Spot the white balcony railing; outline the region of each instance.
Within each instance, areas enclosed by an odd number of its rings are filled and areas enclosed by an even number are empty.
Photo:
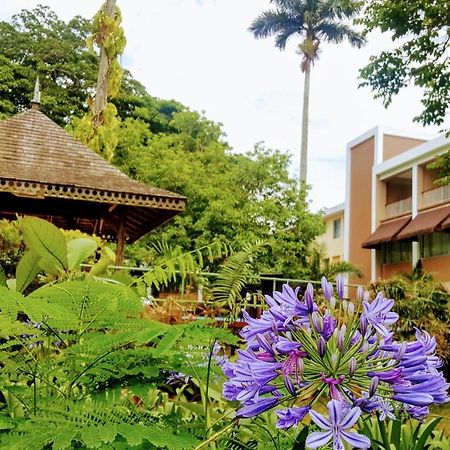
[[[409,197],[386,205],[385,212],[385,219],[391,218],[412,212],[412,197]]]
[[[443,202],[450,200],[450,184],[445,186],[441,186],[437,188],[422,193],[422,204],[424,207]]]

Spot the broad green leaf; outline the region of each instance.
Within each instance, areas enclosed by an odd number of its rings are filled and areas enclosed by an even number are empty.
[[[76,437],[77,431],[68,427],[58,431],[54,438],[52,448],[54,450],[63,450],[71,447],[72,440]]]
[[[16,271],[16,290],[19,292],[23,292],[34,279],[41,269],[39,265],[39,256],[35,253],[31,251],[27,251],[20,260],[17,266]]]
[[[421,450],[424,448],[426,443],[428,439],[431,435],[435,428],[441,420],[441,417],[438,417],[426,425],[426,427],[422,433],[420,435],[415,447],[415,450]]]
[[[401,426],[401,421],[399,420],[395,420],[392,425],[391,440],[397,450],[400,446]]]
[[[67,247],[65,239],[60,230],[54,225],[42,219],[34,217],[26,217],[21,222],[23,237],[25,243],[29,249],[39,256],[41,268],[53,274],[66,271],[68,269],[67,252]]]
[[[142,440],[142,430],[145,429],[142,425],[131,425],[126,423],[122,423],[118,425],[117,429],[120,434],[127,439],[129,445],[134,446],[141,444]]]
[[[92,426],[83,427],[80,431],[81,437],[85,444],[86,444],[87,448],[97,448],[101,446],[100,434],[97,428],[94,425]]]
[[[72,240],[67,243],[67,253],[68,267],[71,271],[76,268],[86,259],[94,253],[97,248],[97,243],[93,239],[85,238],[77,238]]]

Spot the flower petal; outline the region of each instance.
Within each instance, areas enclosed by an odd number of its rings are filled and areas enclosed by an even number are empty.
[[[342,405],[338,400],[334,399],[333,399],[328,402],[327,406],[329,414],[329,420],[331,424],[335,426],[338,425],[341,419],[342,413]]]
[[[317,424],[320,428],[327,430],[330,430],[332,426],[328,419],[326,418],[322,415],[314,410],[310,410],[309,413],[313,422]]]
[[[369,438],[365,436],[355,432],[349,432],[341,431],[340,434],[345,441],[353,447],[357,448],[366,449],[370,447],[371,443]]]
[[[307,439],[306,440],[306,447],[313,449],[315,449],[323,446],[326,445],[331,438],[332,437],[332,433],[333,432],[330,431],[326,432],[314,432],[308,435]]]
[[[353,427],[358,420],[361,414],[361,409],[358,407],[353,407],[347,414],[340,422],[339,425],[340,428],[345,430],[346,429]]]

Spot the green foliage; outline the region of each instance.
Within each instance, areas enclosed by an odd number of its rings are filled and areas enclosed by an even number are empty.
[[[15,271],[15,269],[24,251],[24,246],[22,242],[22,238],[19,221],[9,221],[3,218],[0,222],[0,266],[6,275],[12,275]]]
[[[430,334],[435,336],[438,344],[437,353],[448,362],[450,355],[450,323],[449,318],[450,296],[440,283],[434,280],[428,273],[418,277],[409,277],[405,275],[400,275],[390,280],[380,280],[370,286],[372,293],[383,291],[387,297],[395,299],[394,309],[400,316],[395,332],[404,339],[409,339],[415,334],[415,327],[427,330]]]
[[[110,17],[106,12],[106,2],[94,17],[91,30],[92,34],[87,41],[89,49],[94,52],[93,44],[95,43],[100,50],[100,66],[95,99],[89,98],[88,103],[91,107],[90,111],[82,119],[74,121],[74,135],[93,150],[102,155],[110,162],[113,158],[118,142],[118,131],[120,124],[117,114],[117,109],[115,105],[107,102],[118,95],[122,83],[123,73],[117,58],[123,53],[126,41],[121,23],[121,13],[119,8],[115,6],[113,15]]]
[[[204,246],[188,252],[183,252],[180,247],[172,247],[163,241],[152,245],[152,251],[145,256],[148,258],[146,262],[151,264],[143,277],[146,284],[149,288],[155,287],[157,289],[164,287],[168,287],[170,283],[176,284],[179,280],[184,286],[188,277],[191,282],[197,280],[200,273],[204,268],[205,263],[226,257],[230,252],[230,247],[226,244],[216,241],[209,245]]]
[[[362,431],[371,441],[373,450],[450,450],[450,445],[447,436],[442,432],[435,431],[441,419],[437,418],[424,424],[419,422],[410,420],[402,423],[400,420],[393,420],[381,421],[376,417],[372,417],[365,421]]]
[[[444,122],[450,101],[450,58],[448,52],[448,47],[450,40],[449,26],[450,6],[449,1],[419,0],[408,0],[390,1],[368,0],[361,21],[366,27],[367,32],[376,29],[392,33],[392,39],[397,42],[397,47],[389,51],[384,51],[379,55],[371,57],[369,64],[360,71],[360,76],[364,80],[361,85],[370,87],[375,93],[376,98],[381,97],[385,106],[389,105],[396,94],[403,88],[412,84],[417,86],[423,90],[423,111],[413,119],[425,125],[434,124],[439,125]]]
[[[224,330],[199,322],[176,326],[171,326],[139,318],[142,307],[141,300],[131,288],[87,279],[83,281],[70,281],[42,287],[26,297],[0,287],[0,320],[3,343],[0,347],[1,358],[4,365],[0,379],[0,389],[6,401],[0,403],[0,419],[4,425],[0,438],[1,445],[6,448],[44,448],[50,445],[54,448],[70,448],[80,445],[90,448],[106,448],[123,440],[128,448],[152,445],[156,448],[178,449],[191,448],[199,442],[182,419],[175,416],[170,420],[147,409],[145,397],[153,382],[159,381],[167,370],[181,371],[194,377],[200,385],[205,382],[211,369],[203,366],[210,342],[218,341],[236,345],[236,338]],[[136,408],[127,393],[144,397],[142,407]],[[209,393],[215,398],[221,395],[211,385]],[[16,321],[18,312],[29,322],[23,323]]]
[[[214,281],[212,290],[215,302],[220,305],[221,304],[227,305],[233,318],[240,312],[236,310],[238,302],[242,301],[241,293],[244,286],[251,278],[254,260],[264,249],[267,243],[263,242],[256,242],[258,243],[245,245],[242,250],[231,255],[220,267],[217,277]]]
[[[59,124],[64,125],[74,116],[81,116],[85,110],[85,101],[88,95],[88,91],[95,83],[98,62],[96,56],[87,50],[86,41],[90,27],[90,22],[78,16],[66,23],[58,18],[52,10],[45,6],[39,6],[30,11],[24,10],[13,16],[12,23],[0,22],[0,116],[8,116],[24,109],[30,104],[36,76],[39,76],[43,92],[40,109]]]
[[[220,125],[174,101],[159,100],[149,95],[143,86],[124,70],[122,87],[109,106],[118,110],[114,133],[106,132],[105,137],[115,149],[114,163],[132,178],[185,195],[189,199],[187,211],[148,238],[127,249],[127,254],[132,263],[141,264],[153,258],[153,243],[166,242],[173,248],[179,247],[182,253],[190,252],[216,241],[229,245],[232,241],[234,251],[240,251],[246,243],[272,239],[276,244],[255,262],[255,270],[283,272],[287,277],[299,277],[305,272],[310,244],[323,229],[320,217],[309,212],[305,192],[299,196],[295,180],[289,175],[290,157],[281,151],[265,149],[261,144],[247,154],[231,152]],[[90,126],[84,127],[79,119],[86,114],[86,100],[96,83],[98,59],[88,48],[85,42],[90,32],[90,23],[79,17],[65,24],[48,8],[38,7],[31,11],[24,11],[15,17],[11,23],[0,22],[0,68],[0,72],[13,61],[20,71],[0,79],[0,92],[8,92],[0,101],[0,114],[10,115],[27,106],[37,73],[42,81],[42,110],[59,123],[88,138]],[[2,107],[2,101],[8,99],[12,92],[20,93],[20,98],[11,98],[7,106]],[[217,270],[217,264],[210,263],[209,270]],[[55,57],[49,58],[47,53],[55,52]],[[68,75],[64,77],[59,72],[64,69]],[[119,36],[117,49],[123,44]]]
[[[308,271],[306,274],[306,278],[312,280],[319,280],[324,276],[329,280],[335,279],[338,274],[346,274],[355,275],[360,277],[362,275],[361,271],[350,263],[346,261],[330,262],[325,259],[325,253],[324,248],[319,245],[313,245],[310,249],[310,255],[308,261]]]
[[[67,241],[63,233],[55,226],[49,222],[39,218],[33,217],[27,217],[21,220],[21,226],[23,239],[27,247],[27,251],[17,265],[15,289],[20,292],[24,291],[34,279],[39,272],[43,271],[48,274],[54,276],[58,276],[65,275],[74,270],[79,268],[81,263],[95,252],[97,248],[97,243],[94,239],[82,238],[77,238]]]
[[[442,186],[446,185],[450,185],[450,151],[445,152],[441,155],[437,156],[434,161],[427,165],[427,169],[438,169],[438,177],[435,182],[438,185]]]
[[[249,242],[272,240],[275,244],[255,262],[255,271],[279,271],[290,277],[299,276],[306,265],[309,245],[324,228],[320,216],[309,212],[304,195],[299,197],[296,181],[289,176],[290,159],[288,155],[258,146],[250,153],[243,155],[230,153],[225,143],[208,138],[220,133],[220,129],[205,119],[200,117],[203,131],[198,130],[193,121],[194,137],[184,133],[160,136],[143,133],[141,145],[128,148],[122,167],[141,181],[155,183],[159,186],[185,195],[189,200],[186,212],[176,218],[162,230],[148,237],[150,243],[163,241],[180,246],[186,252],[209,244],[216,239],[224,243],[233,242],[234,251],[239,251]],[[180,113],[176,115],[177,127],[189,128],[185,122],[195,116]],[[187,151],[186,141],[192,151]],[[212,266],[213,271],[218,267]]]

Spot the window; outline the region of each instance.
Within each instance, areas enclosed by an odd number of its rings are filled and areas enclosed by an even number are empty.
[[[336,239],[341,237],[341,219],[337,219],[333,221],[333,238]]]
[[[403,262],[410,262],[412,259],[412,247],[411,242],[397,241],[382,243],[382,258],[383,264],[393,264]]]
[[[433,233],[422,236],[420,242],[421,253],[421,257],[430,257],[450,254],[450,235],[446,233]]]

